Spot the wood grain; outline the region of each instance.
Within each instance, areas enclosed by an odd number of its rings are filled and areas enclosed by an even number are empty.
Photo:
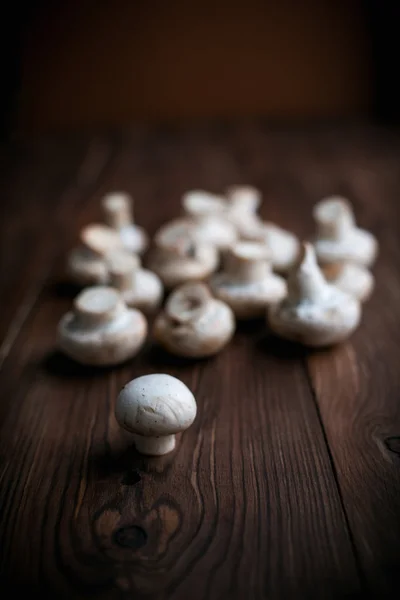
[[[29,275],[40,291],[4,355],[0,391],[0,495],[1,583],[27,592],[37,591],[50,598],[218,599],[350,598],[394,592],[398,584],[398,438],[396,398],[399,382],[395,366],[399,296],[397,210],[397,163],[400,147],[395,137],[376,129],[272,130],[262,123],[201,125],[179,131],[167,128],[92,140],[68,150],[62,142],[50,160],[13,157],[14,181],[28,168],[33,180],[31,199],[44,216],[53,195],[40,184],[46,172],[58,193],[54,208],[55,232],[38,231],[28,201],[16,210],[14,243],[18,246],[26,227],[32,226],[39,252],[48,255],[48,272],[44,276],[38,259]],[[138,358],[118,368],[99,370],[80,367],[59,354],[54,346],[57,321],[70,305],[73,290],[63,284],[63,259],[82,224],[99,218],[99,199],[107,189],[126,189],[136,196],[138,221],[151,231],[177,211],[183,190],[200,186],[220,192],[228,184],[242,182],[258,185],[264,193],[263,215],[307,237],[312,225],[309,210],[316,197],[334,191],[352,191],[363,222],[385,236],[377,272],[382,287],[366,307],[363,325],[350,343],[330,353],[310,354],[270,337],[262,321],[239,327],[232,343],[216,358],[197,362],[173,359],[148,342]],[[117,392],[131,377],[156,371],[178,376],[193,390],[198,402],[198,415],[193,426],[180,437],[176,453],[157,459],[141,457],[134,450],[130,436],[118,428],[113,413]],[[22,285],[8,288],[13,307],[0,322],[1,331],[11,328],[28,293]],[[383,212],[372,198],[382,184],[388,192]],[[90,160],[96,165],[83,181],[78,177]],[[379,306],[383,299],[389,309],[382,315]]]
[[[400,175],[397,162],[386,146],[376,146],[361,158],[360,164],[355,160],[343,169],[346,176],[346,192],[353,198],[358,209],[359,221],[365,226],[379,233],[380,257],[374,270],[377,282],[375,293],[365,308],[362,326],[353,338],[343,346],[327,353],[311,356],[308,361],[310,376],[331,451],[342,500],[352,533],[357,559],[362,566],[365,577],[376,597],[387,597],[398,587],[399,581],[400,494],[399,459],[400,408],[399,404],[400,382],[398,359],[400,348],[400,329],[399,300],[400,296],[398,226],[399,207],[398,198]]]

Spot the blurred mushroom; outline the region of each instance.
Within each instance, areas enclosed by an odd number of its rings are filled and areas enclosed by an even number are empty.
[[[313,214],[316,224],[317,231],[313,242],[319,264],[328,264],[340,262],[350,262],[362,265],[367,267],[372,265],[375,260],[378,250],[378,245],[376,239],[371,233],[356,226],[353,211],[350,204],[345,198],[333,196],[323,199],[314,207]]]
[[[121,192],[113,192],[104,196],[102,200],[102,207],[106,224],[117,232],[121,238],[124,248],[128,251],[138,254],[143,254],[148,246],[148,236],[143,228],[139,227],[134,223],[133,210],[133,200],[127,193]]]
[[[128,309],[118,291],[110,287],[102,286],[95,286],[84,290],[75,298],[72,311],[65,314],[60,321],[58,327],[58,345],[63,352],[76,361],[88,365],[115,365],[135,356],[145,341],[147,330],[147,322],[142,313],[134,309]]]
[[[108,272],[105,257],[109,252],[122,248],[121,240],[116,232],[107,226],[99,224],[93,224],[83,228],[80,234],[80,244],[70,252],[67,258],[66,270],[68,278],[74,283],[81,286],[87,286],[99,284],[106,284],[108,281]]]
[[[157,318],[154,325],[154,336],[158,343],[171,353],[182,356],[194,358],[199,358],[213,355],[220,351],[232,338],[235,328],[235,319],[232,311],[225,303],[212,297],[207,286],[202,283],[186,283],[174,290],[167,300],[164,311]]]
[[[247,319],[264,316],[267,305],[280,301],[286,295],[286,284],[284,279],[272,272],[268,249],[265,245],[254,242],[239,242],[226,252],[223,271],[214,275],[210,281],[210,286],[215,296],[229,305],[238,319]]]
[[[261,203],[261,192],[252,186],[238,185],[228,187],[225,193],[227,200],[227,210],[228,218],[235,226],[240,238],[250,240],[255,239],[262,234],[262,222],[260,217],[257,212]]]
[[[251,241],[256,241],[260,243],[264,243],[268,248],[270,252],[270,257],[273,269],[278,273],[285,274],[289,271],[296,262],[299,252],[300,245],[296,236],[290,232],[278,226],[271,222],[263,222],[251,232],[248,232],[245,237]]]
[[[374,287],[374,278],[371,272],[366,268],[361,265],[350,263],[334,263],[331,265],[325,265],[322,269],[324,276],[328,282],[356,298],[361,302],[366,301],[370,296]]]
[[[171,289],[187,281],[197,281],[205,279],[217,268],[219,261],[218,250],[212,245],[198,242],[193,233],[194,226],[180,220],[176,220],[166,224],[160,228],[154,237],[153,245],[146,264],[148,268],[159,276],[166,288]]]
[[[288,280],[288,293],[285,299],[279,303],[270,307],[268,311],[268,319],[272,330],[279,336],[308,346],[317,347],[329,346],[341,342],[350,336],[359,324],[361,317],[361,311],[360,304],[356,298],[327,283],[317,264],[314,250],[311,244],[303,243],[298,263],[290,274]]]
[[[159,277],[154,273],[146,269],[141,268],[140,261],[136,256],[128,254],[125,252],[112,252],[107,257],[107,263],[110,279],[110,285],[119,290],[125,301],[128,306],[139,310],[148,315],[154,313],[159,307],[161,303],[163,294],[163,286]]]
[[[224,249],[230,246],[237,238],[236,227],[227,219],[227,206],[224,198],[209,193],[201,190],[193,190],[188,192],[183,196],[182,203],[184,212],[194,225],[193,234],[197,242],[211,244],[220,249]]]

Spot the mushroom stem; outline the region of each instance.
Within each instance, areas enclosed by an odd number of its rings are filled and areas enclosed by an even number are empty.
[[[195,255],[195,246],[192,240],[185,237],[177,238],[177,239],[166,244],[166,243],[157,244],[159,248],[163,250],[166,255],[173,257],[189,257]]]
[[[74,304],[75,313],[81,324],[88,327],[101,325],[109,322],[116,318],[121,313],[126,309],[125,304],[117,291],[111,288],[100,286],[86,289],[76,297]]]
[[[128,254],[125,252],[115,252],[109,254],[107,257],[107,262],[111,286],[117,289],[121,292],[130,291],[134,286],[134,281],[137,271],[140,266],[140,260],[135,256]]]
[[[260,193],[257,189],[250,186],[231,186],[227,191],[227,195],[230,205],[231,210],[235,212],[235,214],[255,214],[261,202],[261,197]]]
[[[317,228],[317,234],[319,238],[324,239],[339,240],[346,236],[354,227],[354,216],[351,208],[347,202],[341,198],[333,198],[325,200],[318,204],[314,212]]]
[[[127,270],[125,271],[118,271],[110,272],[110,282],[111,286],[117,288],[121,293],[128,291],[132,288],[133,284],[133,280],[134,274],[132,270]]]
[[[201,283],[188,283],[183,285],[172,293],[168,299],[165,306],[165,310],[169,318],[179,323],[186,323],[194,320],[206,312],[208,306],[211,299],[211,295],[207,287]]]
[[[235,280],[248,283],[254,282],[262,280],[267,276],[271,269],[266,250],[262,245],[249,242],[243,242],[235,245],[228,253],[226,257],[226,270]]]
[[[156,456],[164,455],[174,450],[175,446],[175,435],[173,434],[164,436],[152,437],[145,436],[134,434],[135,445],[138,451],[142,454]]]
[[[327,287],[327,283],[321,271],[318,266],[316,259],[315,252],[312,245],[308,243],[303,243],[301,248],[299,260],[297,264],[294,268],[288,279],[288,296],[289,300],[298,303],[302,301],[306,301],[315,302],[321,299],[325,294]]]
[[[121,193],[113,193],[105,196],[103,200],[103,204],[104,218],[107,225],[114,229],[118,230],[133,223],[133,213],[132,200],[127,194]]]

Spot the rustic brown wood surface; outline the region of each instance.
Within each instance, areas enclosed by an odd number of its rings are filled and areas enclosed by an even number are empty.
[[[21,142],[5,150],[1,178],[0,364],[0,541],[2,585],[52,598],[177,600],[396,597],[400,588],[400,275],[400,137],[378,128],[349,127],[283,131],[255,123],[203,126],[181,129],[138,130],[130,134]],[[382,247],[376,268],[377,288],[364,310],[363,323],[350,342],[330,351],[310,353],[273,339],[262,322],[240,326],[232,343],[217,357],[199,362],[170,358],[153,346],[150,339],[137,359],[116,369],[85,369],[64,358],[55,347],[55,328],[60,317],[69,307],[75,290],[63,281],[64,258],[82,224],[100,219],[99,200],[105,191],[124,188],[135,196],[137,221],[153,232],[160,223],[178,212],[181,192],[197,186],[221,192],[228,184],[243,182],[259,186],[265,196],[261,214],[305,237],[312,233],[311,207],[323,194],[346,193],[354,203],[359,223],[377,233]],[[157,460],[138,456],[129,435],[119,429],[112,414],[116,395],[129,378],[156,371],[176,375],[191,387],[198,401],[198,416],[193,426],[181,436],[176,452]]]

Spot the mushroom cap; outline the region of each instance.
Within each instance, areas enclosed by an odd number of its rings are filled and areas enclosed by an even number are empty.
[[[163,286],[160,278],[154,273],[146,269],[139,268],[134,272],[130,274],[130,285],[121,291],[123,297],[126,303],[129,307],[136,308],[141,311],[146,315],[154,313],[159,307],[162,301],[163,295]]]
[[[255,187],[248,185],[232,185],[226,189],[225,194],[229,203],[229,209],[239,212],[255,213],[260,206],[261,202],[261,192]]]
[[[110,252],[122,248],[122,242],[118,233],[106,225],[100,224],[90,224],[82,229],[80,233],[80,238],[83,245],[94,253],[100,256],[104,256]]]
[[[338,343],[346,339],[357,327],[361,319],[361,312],[359,302],[354,298],[338,289],[331,294],[323,305],[301,304],[297,307],[282,305],[269,307],[268,314],[269,323],[274,332],[284,338],[312,347],[323,347]]]
[[[209,243],[214,245],[218,248],[222,249],[227,247],[237,239],[237,232],[235,226],[228,220],[228,208],[224,198],[199,190],[194,190],[184,195],[182,201],[185,213],[189,219],[193,219],[194,229],[192,234],[194,239],[200,242]]]
[[[324,225],[328,225],[343,219],[345,224],[345,225],[354,226],[354,219],[353,210],[349,201],[345,198],[341,196],[329,196],[321,200],[314,206],[312,214],[317,223]]]
[[[168,298],[165,305],[165,311],[167,316],[174,321],[181,323],[192,321],[203,314],[204,310],[211,299],[210,289],[204,283],[198,282],[187,282],[175,289]]]
[[[214,246],[202,244],[195,244],[195,256],[169,256],[160,249],[156,249],[148,258],[147,265],[150,270],[157,274],[167,289],[171,289],[187,281],[198,281],[206,279],[212,273],[216,270],[219,260],[218,252]]]
[[[154,236],[154,242],[156,247],[168,251],[175,251],[177,254],[184,253],[193,240],[195,228],[194,224],[187,219],[183,218],[174,219],[163,224],[157,231]]]
[[[271,306],[268,311],[268,317],[271,328],[276,334],[293,341],[299,342],[305,345],[317,347],[331,345],[347,338],[357,327],[361,318],[361,310],[360,303],[354,297],[327,283],[317,265],[314,250],[311,244],[306,243],[301,246],[300,256],[288,279],[288,294],[280,303]]]
[[[332,196],[323,199],[314,206],[313,215],[317,225],[317,231],[313,241],[318,260],[322,264],[330,264],[344,261],[357,263],[369,267],[375,260],[378,250],[377,240],[371,233],[356,226],[352,207],[348,199],[338,196]]]
[[[186,219],[177,219],[161,226],[154,238],[155,245],[148,257],[146,264],[149,269],[158,275],[167,288],[172,288],[187,281],[200,280],[204,279],[217,269],[219,261],[219,255],[217,250],[213,245],[202,243],[196,240],[194,235],[195,227]]]
[[[226,273],[218,273],[210,279],[210,286],[215,296],[220,300],[228,305],[238,319],[249,319],[261,317],[265,314],[267,306],[277,303],[285,297],[287,290],[286,281],[281,277],[271,272],[266,279],[259,281],[246,283],[234,282]]]
[[[139,268],[141,264],[140,258],[136,255],[127,252],[127,251],[120,249],[109,252],[106,257],[106,262],[109,270],[111,274],[122,275],[128,272],[132,272]]]
[[[171,293],[166,303],[164,311],[158,316],[154,324],[154,337],[166,350],[174,354],[194,358],[206,357],[215,354],[225,346],[233,335],[235,328],[235,320],[232,310],[224,303],[212,297],[208,286],[199,282],[190,282],[180,286]]]
[[[88,316],[95,319],[103,315],[115,314],[120,313],[123,306],[122,298],[116,290],[107,286],[93,286],[85,289],[75,297],[73,304],[75,311],[82,316]]]
[[[191,190],[183,195],[182,199],[182,203],[185,213],[191,216],[198,216],[213,215],[217,214],[221,215],[226,212],[227,207],[225,199],[222,197],[203,190]]]
[[[122,362],[134,356],[145,342],[147,331],[147,322],[142,313],[137,310],[127,308],[120,294],[115,289],[105,286],[96,286],[83,290],[75,299],[73,305],[73,311],[67,312],[61,319],[58,326],[58,344],[62,351],[73,359],[83,364],[94,365],[114,365]]]
[[[142,254],[146,251],[149,244],[149,238],[144,228],[140,227],[136,224],[133,224],[122,227],[120,230],[120,238],[125,249],[133,253]]]
[[[115,191],[107,194],[102,198],[102,204],[103,208],[112,212],[117,212],[131,210],[132,204],[132,198],[127,192],[119,191]]]
[[[104,258],[94,253],[84,246],[83,245],[76,248],[72,249],[68,255],[66,263],[66,272],[68,277],[75,283],[80,286],[87,286],[105,284],[108,282],[108,270]]]
[[[210,281],[210,287],[217,298],[229,305],[238,319],[245,319],[262,317],[268,304],[280,301],[286,294],[287,289],[285,280],[271,271],[269,261],[270,251],[264,243],[244,241],[236,243],[225,256],[226,270],[213,276]]]
[[[183,382],[176,378],[167,374],[151,374],[136,378],[128,383],[122,390],[118,396],[115,409],[115,415],[118,423],[132,433],[144,436],[165,436],[174,434],[184,430],[190,426],[195,419],[197,407],[193,394]]]
[[[273,269],[279,272],[285,272],[289,270],[296,261],[299,253],[300,245],[299,241],[295,235],[288,231],[270,222],[264,222],[261,235],[262,239],[266,243],[270,250]]]
[[[371,272],[360,264],[346,263],[334,264],[323,267],[322,271],[328,282],[355,297],[362,302],[366,301],[372,293],[374,286],[374,278]]]
[[[338,241],[329,239],[315,239],[314,245],[318,260],[323,265],[340,262],[353,262],[367,267],[372,265],[376,258],[378,250],[378,244],[374,236],[368,231],[355,227],[342,239]]]
[[[264,244],[259,242],[253,241],[239,241],[229,249],[230,253],[235,257],[243,261],[249,262],[256,260],[262,260],[269,261],[271,258],[271,252],[269,248]]]

